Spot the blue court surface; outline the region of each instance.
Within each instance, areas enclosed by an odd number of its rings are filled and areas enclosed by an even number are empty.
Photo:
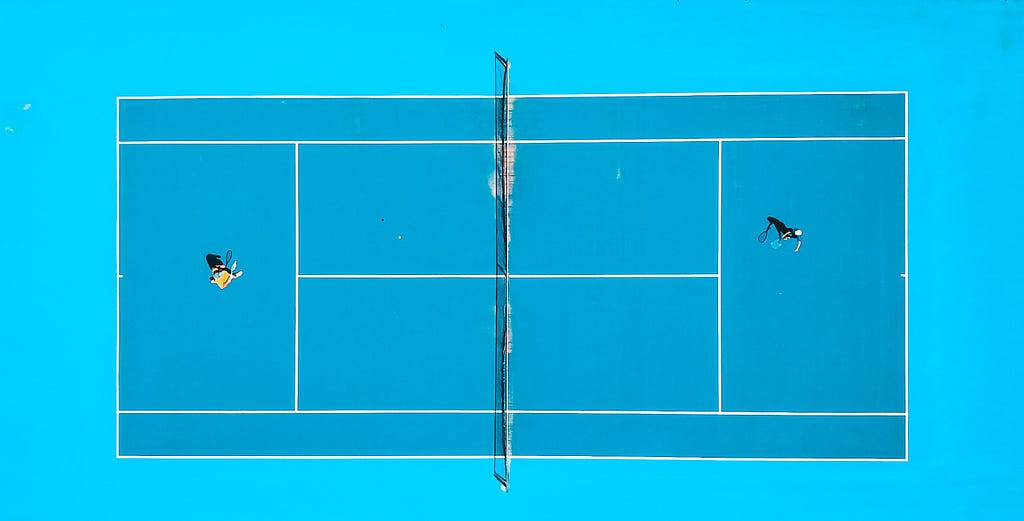
[[[1015,519],[1024,508],[1020,436],[1020,247],[1016,239],[1024,150],[1018,144],[1024,108],[1024,2],[768,2],[526,3],[500,7],[460,2],[139,6],[17,3],[0,6],[6,53],[0,90],[0,173],[7,273],[0,291],[7,299],[0,379],[6,412],[0,478],[0,519],[865,519]],[[229,252],[245,275],[219,290],[204,256]],[[804,233],[775,247],[769,215]],[[509,57],[508,96],[502,96],[505,69],[492,52]]]
[[[500,458],[616,458],[842,460],[907,460],[905,216],[907,92],[879,93],[700,94],[512,97],[508,160],[510,333],[515,343],[508,359],[509,430]],[[119,457],[269,457],[494,458],[495,377],[495,312],[506,305],[495,301],[494,105],[494,96],[450,98],[122,98],[117,101],[119,148]],[[802,221],[807,244],[798,254],[757,242],[768,213]],[[242,264],[246,277],[223,292],[206,282],[204,254],[229,248]],[[434,140],[428,122],[445,121]]]

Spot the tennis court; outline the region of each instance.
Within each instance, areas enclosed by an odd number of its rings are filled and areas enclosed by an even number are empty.
[[[122,458],[394,458],[491,459],[501,481],[515,459],[690,459],[907,461],[907,92],[806,92],[559,95],[512,94],[445,96],[118,97],[118,456]],[[222,291],[207,283],[203,255],[231,249],[246,276]],[[801,251],[757,242],[770,214],[805,230]]]
[[[0,519],[766,519],[1016,519],[1024,508],[1020,415],[1024,270],[1018,228],[1024,154],[1019,139],[1024,112],[1024,0],[624,2],[222,2],[132,3],[0,2],[4,52],[0,93],[0,218],[6,271],[0,373],[4,410]],[[505,126],[495,105],[494,50],[513,62]],[[230,251],[244,275],[220,291],[203,256]],[[773,250],[767,215],[804,231],[799,253],[792,239]],[[504,494],[492,474],[512,484]]]

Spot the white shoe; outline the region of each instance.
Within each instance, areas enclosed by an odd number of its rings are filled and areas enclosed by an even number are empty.
[[[238,278],[242,276],[243,274],[243,270],[242,272],[241,270],[234,273],[233,278]]]

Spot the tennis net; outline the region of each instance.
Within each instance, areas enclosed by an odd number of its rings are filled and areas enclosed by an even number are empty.
[[[499,54],[495,52],[495,94],[494,98],[495,120],[495,173],[496,257],[495,358],[494,448],[493,471],[503,490],[508,491],[511,451],[508,375],[509,341],[510,320],[509,315],[509,294],[508,252],[509,234],[508,166],[509,156],[508,136],[509,130],[509,62]]]

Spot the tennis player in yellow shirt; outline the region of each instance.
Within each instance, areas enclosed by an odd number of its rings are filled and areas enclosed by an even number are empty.
[[[206,254],[206,260],[211,271],[212,275],[209,279],[211,284],[216,284],[221,290],[225,289],[233,280],[242,276],[243,270],[234,271],[237,266],[237,261],[233,262],[231,268],[227,268],[224,261],[222,261],[220,255],[210,254]],[[227,262],[231,262],[231,251],[227,250]]]

